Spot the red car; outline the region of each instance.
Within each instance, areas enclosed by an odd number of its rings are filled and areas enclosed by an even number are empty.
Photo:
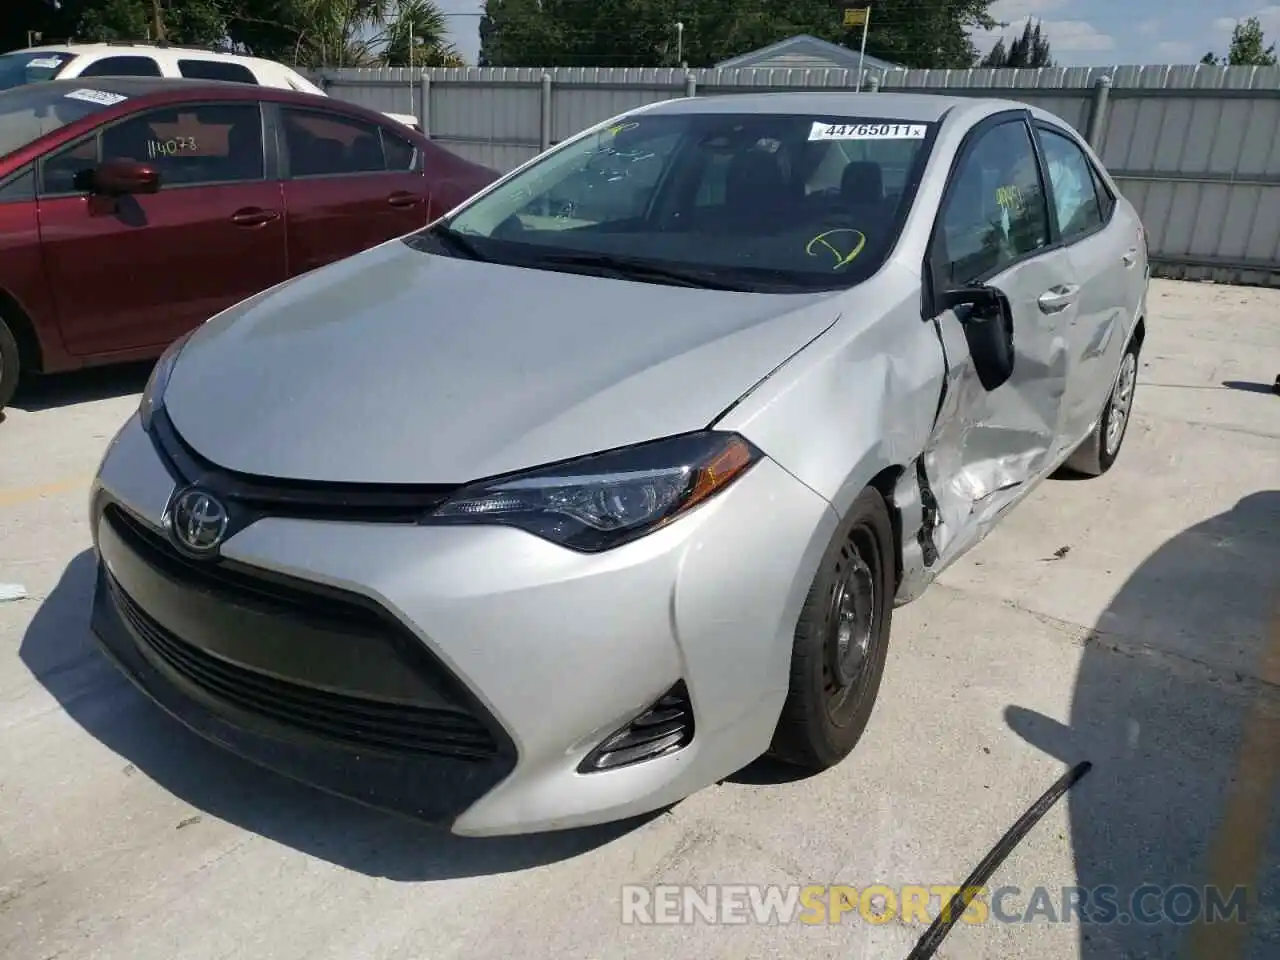
[[[12,396],[20,372],[56,372],[85,366],[156,357],[173,340],[220,311],[282,281],[422,227],[498,177],[496,172],[457,157],[401,123],[358,106],[308,94],[241,84],[168,79],[98,78],[36,83],[0,93],[0,410]]]

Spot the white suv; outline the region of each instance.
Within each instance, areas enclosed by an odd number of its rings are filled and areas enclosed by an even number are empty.
[[[324,96],[325,92],[296,70],[278,62],[261,58],[165,44],[72,43],[43,45],[0,55],[0,90],[45,80],[101,76],[154,76],[238,82],[287,89]],[[417,129],[419,120],[411,114],[386,113],[390,117]]]

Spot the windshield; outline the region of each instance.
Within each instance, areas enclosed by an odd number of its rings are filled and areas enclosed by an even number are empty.
[[[121,95],[89,87],[68,90],[60,84],[37,84],[0,92],[0,158],[27,145],[41,136],[126,99]]]
[[[410,238],[413,245],[436,252],[549,269],[587,269],[596,261],[606,274],[641,265],[650,281],[663,282],[674,271],[708,280],[703,285],[788,292],[848,287],[873,275],[891,251],[911,203],[936,128],[934,124],[823,115],[701,113],[636,115],[553,152],[436,228]]]
[[[74,54],[56,51],[27,50],[0,55],[0,91],[37,82],[54,79],[61,69],[74,58]]]

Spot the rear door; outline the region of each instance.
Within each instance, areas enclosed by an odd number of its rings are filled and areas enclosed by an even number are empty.
[[[426,225],[428,214],[428,197],[421,158],[415,145],[386,126],[321,108],[285,106],[278,107],[280,138],[285,169],[284,193],[287,212],[290,267],[295,274],[315,269]]]
[[[55,299],[58,319],[68,350],[81,356],[160,347],[225,308],[287,278],[282,189],[266,169],[261,108],[257,102],[193,103],[145,110],[44,157],[40,165],[39,216],[43,256]],[[93,167],[100,157],[133,159],[151,164],[160,172],[159,193],[115,199],[88,196],[74,185],[76,172]]]
[[[1004,293],[1012,310],[1013,371],[1009,379],[989,390],[979,379],[973,353],[979,343],[970,314],[947,310],[934,317],[948,365],[946,391],[925,461],[927,478],[938,508],[933,540],[944,564],[980,540],[996,517],[1048,469],[1063,446],[1064,397],[1071,374],[1070,337],[1079,285],[1069,251],[1054,243],[1047,197],[1027,115],[1020,112],[995,117],[974,128],[951,175],[939,214],[929,264],[935,288],[988,285]]]
[[[1074,372],[1067,385],[1065,428],[1070,443],[1084,438],[1104,407],[1138,306],[1129,297],[1141,268],[1137,254],[1141,240],[1136,223],[1117,215],[1115,200],[1103,185],[1089,157],[1073,135],[1056,126],[1037,122],[1037,131],[1051,185],[1053,204],[1062,241],[1067,247],[1081,288],[1071,336]]]

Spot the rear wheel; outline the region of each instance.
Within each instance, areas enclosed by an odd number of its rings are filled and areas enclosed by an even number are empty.
[[[9,327],[0,318],[0,410],[4,409],[16,390],[20,373],[20,361],[18,345]]]
[[[1064,464],[1066,470],[1089,477],[1101,476],[1110,469],[1118,457],[1131,417],[1137,380],[1139,348],[1137,342],[1131,342],[1122,358],[1119,371],[1110,396],[1098,424],[1089,436]]]
[[[883,674],[893,609],[894,566],[893,531],[887,507],[879,492],[868,488],[857,498],[825,553],[801,612],[794,637],[790,688],[769,753],[778,759],[817,771],[836,765],[852,751],[869,721]]]

